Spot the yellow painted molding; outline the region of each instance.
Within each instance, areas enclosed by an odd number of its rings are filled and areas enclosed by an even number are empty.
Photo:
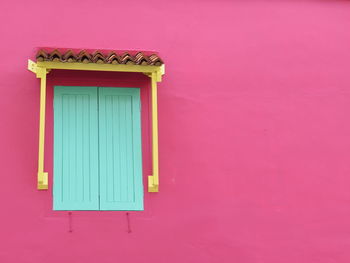
[[[38,174],[38,183],[37,188],[40,190],[47,190],[48,188],[48,173],[46,172],[41,172],[39,173]]]
[[[34,73],[38,72],[37,71],[37,64],[33,61],[29,59],[28,60],[28,70]]]
[[[158,149],[158,117],[157,94],[157,82],[161,81],[162,77],[165,73],[165,65],[158,66],[140,65],[103,64],[89,63],[69,63],[45,61],[36,63],[31,60],[28,60],[28,70],[36,74],[36,78],[40,78],[40,112],[39,135],[38,167],[38,183],[37,188],[40,190],[44,190],[48,189],[48,173],[44,171],[44,154],[45,132],[46,92],[46,76],[48,72],[53,69],[73,70],[94,71],[132,72],[137,72],[145,74],[151,78],[152,115],[152,162],[153,174],[148,177],[148,192],[159,192],[159,172]]]
[[[44,158],[45,136],[45,128],[46,100],[46,78],[47,70],[44,68],[37,68],[37,77],[40,78],[40,108],[39,131],[39,139],[38,162],[38,189],[42,190],[47,189],[48,189],[48,173],[44,173]]]
[[[35,73],[37,78],[40,78],[40,107],[39,130],[39,134],[38,157],[38,162],[37,185],[37,189],[42,190],[48,190],[48,173],[44,171],[44,155],[45,133],[45,123],[46,101],[46,75],[50,70],[43,67],[38,67],[37,63],[33,62],[32,60],[28,60],[28,68],[31,72]]]
[[[37,78],[41,78],[46,77],[46,74],[51,70],[44,67],[38,67],[37,63],[36,63],[29,59],[28,62],[28,70],[34,73],[35,73]]]
[[[67,63],[59,62],[44,61],[42,62],[37,62],[37,66],[48,69],[61,69],[72,70],[95,71],[103,71],[126,72],[136,72],[145,73],[160,72],[164,66],[135,65],[115,64],[108,64],[86,63],[73,63],[65,62]]]
[[[151,87],[152,109],[152,159],[153,175],[149,176],[148,179],[148,191],[151,192],[158,192],[159,190],[159,172],[158,149],[158,117],[157,94],[157,74],[155,71],[151,76]]]
[[[158,184],[155,184],[154,180],[154,176],[152,175],[153,176],[148,176],[148,192],[159,192],[159,181]]]

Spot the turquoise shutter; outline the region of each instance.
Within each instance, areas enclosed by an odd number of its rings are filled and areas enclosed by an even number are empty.
[[[99,202],[98,145],[98,130],[97,87],[68,87],[56,86],[54,89],[54,184],[53,188],[54,206],[54,210],[99,210]]]
[[[143,210],[142,162],[141,149],[140,101],[140,90],[137,88],[99,88],[99,138],[100,160],[100,210]]]

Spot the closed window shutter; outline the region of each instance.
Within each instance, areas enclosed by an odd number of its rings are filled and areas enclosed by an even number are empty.
[[[100,163],[99,167],[100,171],[100,210],[143,210],[142,162],[141,149],[140,99],[140,90],[137,88],[99,88],[99,141]]]
[[[56,86],[54,89],[54,186],[54,210],[99,210],[99,203],[98,138],[98,112],[97,87],[78,87]]]

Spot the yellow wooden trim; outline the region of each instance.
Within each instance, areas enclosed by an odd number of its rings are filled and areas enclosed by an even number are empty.
[[[126,65],[115,64],[75,63],[49,62],[47,61],[36,63],[28,59],[28,70],[29,70],[36,74],[37,78],[41,78],[40,87],[40,112],[39,135],[38,173],[38,189],[48,189],[48,173],[44,171],[44,154],[45,132],[45,119],[46,97],[46,74],[52,69],[78,70],[91,71],[103,71],[126,72],[138,72],[143,73],[151,78],[152,110],[152,159],[153,175],[148,177],[148,192],[159,192],[159,172],[158,149],[158,120],[157,97],[157,82],[160,82],[162,76],[165,72],[164,65],[158,66]]]
[[[33,61],[29,59],[28,62],[28,70],[29,70],[34,73],[38,72],[37,71],[37,64]]]
[[[145,73],[160,72],[164,66],[157,66],[139,65],[135,65],[113,64],[108,64],[86,63],[73,63],[65,62],[67,63],[60,62],[56,62],[44,61],[42,62],[37,62],[37,66],[42,67],[48,69],[64,69],[68,70],[99,71],[103,71],[126,72],[138,72]]]
[[[151,192],[158,192],[159,190],[159,172],[158,151],[158,120],[157,99],[157,75],[156,73],[152,73],[151,79],[152,109],[152,157],[153,175],[149,176],[148,179],[148,191]]]
[[[38,180],[37,189],[40,190],[47,190],[48,188],[48,173],[46,172],[39,172],[38,175]]]
[[[157,75],[157,82],[161,82],[162,78],[162,75],[166,74],[165,73],[165,65],[163,65],[165,64],[161,65],[158,71],[156,71]]]
[[[40,87],[40,113],[39,134],[39,144],[38,165],[38,189],[48,189],[48,174],[44,172],[44,155],[45,133],[45,123],[46,101],[46,76],[47,72],[46,69],[43,69],[38,72],[37,73],[38,76],[38,73],[41,80]]]
[[[38,190],[44,190],[48,189],[48,173],[44,171],[44,155],[45,133],[45,123],[46,101],[46,76],[49,70],[43,67],[39,67],[34,61],[28,60],[28,70],[29,70],[36,74],[36,78],[40,78],[40,109],[39,130],[39,134],[38,157],[38,162],[37,185]]]

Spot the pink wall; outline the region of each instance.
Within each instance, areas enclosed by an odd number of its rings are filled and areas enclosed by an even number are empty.
[[[0,86],[1,128],[0,204],[2,209],[0,220],[0,263],[69,262],[159,262],[312,263],[350,262],[350,90],[350,29],[350,1],[310,1],[163,1],[159,0],[137,1],[57,1],[55,5],[41,1],[0,1],[0,31],[1,41]],[[52,212],[52,191],[36,191],[39,96],[38,81],[26,68],[27,58],[33,58],[37,46],[88,48],[157,50],[165,60],[167,74],[159,88],[159,116],[161,188],[158,194],[145,193],[145,212],[130,212],[131,233],[127,232],[126,212],[73,212],[73,233],[68,233],[68,212]],[[143,96],[147,97],[147,78],[141,75],[126,83],[125,74],[95,74],[52,72],[49,76],[48,101],[52,99],[52,84],[78,85],[83,77],[85,85],[138,85],[143,87]],[[48,109],[46,170],[52,171],[52,103],[48,102]],[[145,145],[144,171],[148,174],[150,158]]]

